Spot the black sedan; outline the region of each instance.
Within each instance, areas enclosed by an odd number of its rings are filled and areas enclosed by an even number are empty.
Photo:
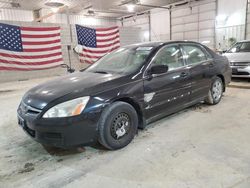
[[[108,54],[86,69],[76,73],[70,74],[37,86],[28,91],[23,97],[18,109],[18,123],[31,137],[42,144],[65,148],[87,145],[98,142],[98,141],[107,148],[113,150],[124,147],[131,142],[137,132],[138,128],[144,128],[147,124],[157,120],[165,116],[183,109],[202,101],[214,105],[219,103],[225,90],[231,79],[231,69],[227,59],[215,53],[207,47],[195,42],[179,41],[178,42],[156,43],[146,43],[133,45],[121,48],[113,52]]]

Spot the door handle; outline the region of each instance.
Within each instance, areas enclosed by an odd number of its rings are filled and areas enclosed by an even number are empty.
[[[180,77],[184,78],[188,76],[188,73],[184,72],[183,71],[180,75]]]
[[[208,62],[205,62],[201,65],[212,68],[213,66],[214,68],[214,62],[210,61],[206,61]]]
[[[210,62],[209,65],[209,67],[214,67],[214,63],[212,62]]]

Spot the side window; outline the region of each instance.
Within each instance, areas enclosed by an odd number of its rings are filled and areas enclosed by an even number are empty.
[[[183,57],[180,48],[177,46],[166,46],[159,50],[159,51],[155,57],[153,61],[153,65],[166,65],[170,68],[168,69],[171,70],[180,67],[184,65],[183,61]]]
[[[243,43],[238,43],[232,47],[232,48],[228,51],[232,53],[243,52],[250,52],[250,42],[241,42]]]
[[[185,54],[184,58],[186,59],[188,65],[192,64],[196,64],[207,60],[207,56],[206,55],[198,46],[190,45],[183,45],[183,49]]]

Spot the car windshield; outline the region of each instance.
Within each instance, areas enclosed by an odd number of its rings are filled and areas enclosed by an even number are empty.
[[[250,42],[239,42],[241,43],[237,43],[227,52],[229,53],[233,53],[246,52],[250,52]]]
[[[106,55],[100,59],[94,64],[88,68],[85,70],[89,72],[106,73],[111,73],[124,74],[126,75],[134,72],[140,68],[150,53],[152,51],[153,47],[138,47],[136,48],[121,48],[117,50]]]

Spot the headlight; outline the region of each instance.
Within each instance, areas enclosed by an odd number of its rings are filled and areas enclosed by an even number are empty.
[[[89,100],[89,96],[87,96],[85,97],[78,98],[65,102],[64,102],[53,107],[48,110],[43,116],[43,118],[49,118],[66,117],[75,116],[81,114],[81,113],[84,109],[86,105]]]

